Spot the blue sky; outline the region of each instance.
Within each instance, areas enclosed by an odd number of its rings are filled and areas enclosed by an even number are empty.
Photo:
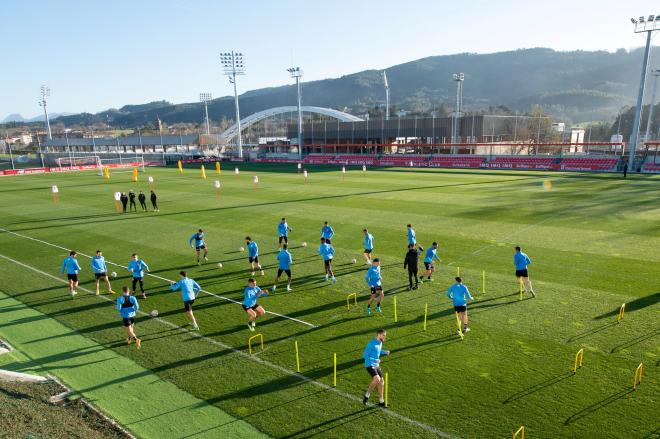
[[[427,56],[466,52],[487,53],[526,47],[548,47],[559,50],[633,48],[643,45],[643,38],[633,33],[629,17],[660,13],[659,3],[648,0],[557,0],[553,1],[515,0],[482,1],[362,0],[322,2],[311,0],[250,1],[162,0],[86,0],[3,0],[0,7],[3,24],[0,28],[4,64],[0,71],[0,120],[12,112],[31,118],[40,112],[37,102],[39,86],[46,83],[51,87],[50,112],[95,112],[114,107],[163,99],[176,103],[197,101],[199,92],[208,91],[215,97],[231,94],[231,89],[219,66],[218,52],[234,49],[245,53],[248,74],[239,80],[239,91],[290,83],[286,67],[299,64],[305,72],[304,80],[330,78],[370,68],[382,68]]]

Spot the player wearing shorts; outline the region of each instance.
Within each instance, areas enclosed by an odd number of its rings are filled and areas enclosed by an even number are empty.
[[[132,275],[132,292],[134,296],[136,293],[136,287],[139,282],[139,284],[143,300],[146,299],[146,294],[144,288],[144,270],[149,271],[149,266],[142,260],[138,256],[135,252],[132,256],[132,260],[130,261],[127,269]]]
[[[200,252],[203,251],[203,255],[204,261],[208,261],[208,250],[205,241],[205,236],[203,231],[201,228],[189,238],[189,244],[192,249],[193,245],[194,240],[194,247],[196,251],[197,259],[197,264],[200,265]]]
[[[186,314],[192,325],[192,330],[198,331],[199,327],[194,316],[192,306],[196,298],[196,293],[201,292],[201,287],[194,280],[187,277],[187,273],[181,270],[180,275],[181,279],[177,283],[172,282],[170,285],[171,290],[174,291],[181,290],[181,296]]]
[[[327,283],[330,277],[333,284],[336,283],[336,279],[332,270],[332,262],[334,255],[335,251],[331,244],[331,239],[321,238],[321,243],[318,250],[318,254],[322,256],[324,261],[325,280]]]
[[[91,267],[94,272],[95,277],[96,291],[96,295],[100,295],[100,279],[104,280],[110,293],[114,294],[110,284],[107,272],[107,266],[104,258],[102,254],[101,250],[97,250],[95,255],[91,261]]]
[[[367,265],[371,265],[371,254],[373,250],[374,246],[373,247],[374,236],[369,233],[367,228],[363,229],[363,230],[365,238],[364,239],[364,257],[367,264]]]
[[[367,314],[371,315],[371,305],[375,298],[378,297],[377,306],[376,308],[379,313],[382,313],[381,305],[384,295],[382,285],[382,279],[380,267],[380,262],[379,258],[375,258],[372,263],[372,265],[367,271],[365,279],[370,289],[370,297],[367,308]]]
[[[289,292],[291,291],[291,282],[292,278],[291,269],[292,257],[288,250],[288,244],[284,243],[282,247],[277,256],[278,262],[278,268],[277,275],[275,279],[273,287],[273,291],[275,291],[280,277],[282,273],[286,273],[287,277],[287,284],[286,291]]]
[[[130,289],[125,285],[122,289],[122,295],[116,299],[116,309],[121,315],[127,336],[127,344],[136,343],[136,348],[141,349],[141,340],[137,338],[134,330],[135,318],[136,314],[139,309],[139,305],[136,297],[130,295]]]
[[[288,243],[288,233],[292,231],[292,230],[288,225],[285,218],[282,218],[280,223],[279,223],[277,227],[278,237],[279,235],[278,242],[279,246],[281,247],[282,242],[289,244]]]
[[[407,224],[407,233],[408,245],[416,245],[416,234],[411,224]]]
[[[268,290],[263,290],[257,286],[256,281],[253,277],[248,280],[248,285],[244,290],[244,299],[242,306],[245,311],[248,315],[248,329],[254,333],[256,325],[256,318],[265,315],[265,310],[262,306],[257,304],[257,299],[262,296],[268,296]]]
[[[247,236],[245,237],[248,253],[248,258],[252,271],[251,275],[254,276],[255,274],[255,269],[258,268],[263,277],[265,273],[259,261],[259,249],[257,243]]]
[[[432,281],[431,275],[435,270],[435,266],[433,262],[434,260],[441,261],[437,254],[438,244],[437,242],[433,242],[431,246],[427,250],[424,260],[425,274],[420,277],[420,283],[422,283],[425,276],[427,277],[428,281]]]
[[[516,245],[515,250],[514,259],[514,263],[516,270],[515,274],[519,282],[522,278],[524,290],[530,292],[533,298],[536,297],[528,272],[528,267],[532,262],[530,258],[526,254],[522,252],[520,247]]]
[[[77,260],[77,252],[71,249],[69,256],[63,260],[61,271],[62,275],[66,274],[68,280],[70,295],[71,293],[72,298],[77,294],[78,280],[78,273],[82,270]]]
[[[323,226],[321,230],[321,237],[327,239],[332,239],[334,236],[334,231],[332,227],[328,224],[328,221],[325,221]]]
[[[455,278],[456,283],[449,288],[447,292],[447,297],[453,300],[454,309],[463,325],[463,332],[465,333],[471,331],[468,325],[467,304],[468,300],[472,301],[473,299],[467,287],[462,284],[462,280],[459,276]]]
[[[379,329],[376,334],[376,337],[367,344],[363,352],[364,365],[371,378],[371,381],[363,398],[363,402],[365,405],[368,403],[370,395],[374,388],[377,387],[379,396],[378,406],[385,407],[384,395],[383,374],[380,365],[380,357],[385,356],[390,354],[390,351],[381,349],[386,337],[386,329]]]

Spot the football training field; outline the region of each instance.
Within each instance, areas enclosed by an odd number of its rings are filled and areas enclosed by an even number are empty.
[[[660,297],[660,177],[564,173],[386,169],[349,169],[343,181],[339,168],[311,166],[307,185],[292,165],[240,165],[240,176],[227,164],[219,177],[210,165],[205,181],[197,168],[147,168],[133,184],[130,172],[112,172],[108,181],[92,172],[0,178],[0,290],[10,301],[0,299],[0,335],[11,343],[17,326],[52,320],[67,331],[34,333],[13,341],[17,350],[31,353],[23,359],[0,363],[0,368],[54,374],[76,387],[67,377],[86,376],[86,386],[76,388],[84,395],[112,385],[113,392],[95,395],[96,403],[128,429],[148,417],[163,428],[135,428],[141,437],[184,436],[174,427],[186,424],[186,437],[217,437],[221,427],[225,437],[246,437],[260,433],[274,437],[393,438],[431,437],[504,438],[524,426],[526,438],[649,438],[659,433]],[[141,301],[135,331],[143,339],[141,351],[127,344],[121,320],[105,287],[97,297],[89,257],[100,248],[117,277],[111,280],[115,291],[131,282],[125,266],[136,251],[152,270],[145,280],[148,299]],[[293,257],[293,292],[285,292],[285,275],[276,291],[258,300],[268,313],[257,321],[256,332],[248,331],[246,314],[238,303],[251,272],[244,247],[247,234],[258,243],[265,276],[255,273],[260,287],[270,289],[277,270],[277,222],[285,216],[291,228],[289,249]],[[437,240],[441,260],[431,281],[410,292],[404,267],[407,222],[412,224],[425,249]],[[381,327],[388,330],[381,367],[388,376],[388,408],[362,405],[362,397],[370,380],[361,358],[363,348]],[[381,312],[367,316],[366,264],[362,255],[364,226],[374,235],[374,257],[380,257],[385,295]],[[117,214],[113,195],[116,191],[149,190],[148,176],[153,176],[161,212],[144,212]],[[475,299],[468,307],[471,331],[461,341],[452,304],[445,294],[458,271]],[[183,269],[204,288],[193,306],[201,331],[191,333],[179,294],[168,287]],[[336,284],[326,283],[318,249],[320,230],[326,219],[334,229]],[[58,271],[70,248],[78,251],[82,269],[79,294],[72,300]],[[512,258],[517,244],[531,257],[530,274],[537,297],[520,296]],[[195,402],[180,405],[208,410],[208,417],[181,415],[165,404],[171,398],[149,388],[155,381]],[[210,260],[199,267],[187,240],[199,227],[205,230]],[[66,332],[88,339],[75,349],[64,343]],[[17,301],[29,306],[35,313],[13,319]],[[633,391],[633,374],[643,362],[643,381]],[[110,366],[117,358],[130,364],[125,375]],[[250,355],[247,338],[262,333],[264,349],[255,341]],[[583,349],[583,367],[572,373],[578,350]],[[150,405],[142,418],[128,415],[127,406],[141,414],[141,405]],[[347,296],[357,292],[357,306],[347,307]],[[59,203],[53,203],[52,184],[59,187]],[[208,422],[216,418],[211,409],[225,416],[223,422]],[[218,195],[213,183],[218,178],[223,184]],[[617,317],[623,303],[626,311],[618,324]],[[76,358],[64,365],[52,359]],[[43,345],[43,359],[34,347]],[[296,372],[296,342],[300,371]],[[336,353],[336,387],[333,359]]]

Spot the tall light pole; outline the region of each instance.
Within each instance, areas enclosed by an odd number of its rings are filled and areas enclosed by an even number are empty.
[[[651,134],[650,133],[653,117],[654,108],[656,92],[657,82],[658,78],[660,75],[660,69],[656,69],[651,71],[651,73],[654,77],[654,79],[652,91],[651,98],[649,105],[649,111],[644,140],[645,138],[645,142],[648,142]]]
[[[47,109],[47,99],[50,95],[50,88],[43,84],[40,88],[40,96],[39,105],[43,107],[45,118],[46,128],[47,126],[48,139],[52,141],[52,136]]]
[[[303,75],[303,71],[298,67],[287,68],[287,70],[290,74],[293,79],[294,77],[296,81],[297,91],[297,101],[298,123],[298,140],[299,158],[302,158],[302,150],[303,146],[302,133],[302,112],[301,108],[302,104],[301,97],[301,86],[300,79]]]
[[[385,119],[389,121],[390,109],[390,90],[386,73],[385,69],[382,73],[383,80],[385,91],[386,98],[385,115]]]
[[[464,73],[453,73],[453,80],[457,83],[456,98],[456,108],[455,115],[454,132],[452,136],[452,143],[457,143],[460,131],[460,126],[459,128],[461,111],[462,99],[462,86],[464,79]],[[453,150],[456,147],[452,147]]]
[[[641,33],[646,32],[647,34],[645,49],[643,57],[641,77],[635,115],[630,143],[628,166],[628,171],[633,172],[635,167],[635,160],[636,150],[639,134],[642,105],[643,104],[645,87],[652,34],[655,31],[660,30],[660,16],[649,15],[647,21],[643,16],[636,20],[631,17],[631,21],[634,25],[634,33]]]
[[[212,96],[211,93],[200,93],[199,96],[200,102],[204,103],[205,111],[205,118],[206,132],[207,136],[210,135],[210,126],[208,112],[208,102],[212,100]]]
[[[237,92],[236,76],[245,74],[244,54],[231,51],[231,52],[220,53],[221,63],[225,74],[228,78],[230,83],[233,84],[235,100],[235,111],[238,131],[237,142],[239,158],[243,157],[242,143],[241,126],[238,95]]]

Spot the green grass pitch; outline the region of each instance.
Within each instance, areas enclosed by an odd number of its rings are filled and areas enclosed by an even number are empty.
[[[0,273],[2,291],[108,349],[126,357],[183,390],[274,437],[462,437],[466,438],[507,437],[524,424],[527,437],[642,438],[658,435],[660,330],[660,177],[648,176],[622,179],[617,175],[392,169],[348,170],[345,181],[335,167],[310,167],[308,185],[292,165],[242,165],[239,177],[228,164],[218,178],[210,165],[204,181],[199,176],[199,169],[149,168],[132,184],[129,173],[114,172],[108,182],[92,172],[3,178],[0,182]],[[126,266],[132,252],[138,252],[157,277],[145,278],[149,299],[141,302],[142,310],[158,309],[160,321],[141,315],[135,329],[144,340],[141,352],[125,344],[122,324],[110,302],[81,291],[72,301],[63,285],[33,269],[58,275],[66,247],[90,255],[100,247],[108,260]],[[240,306],[223,298],[239,300],[250,272],[246,253],[238,252],[247,234],[258,242],[266,276],[257,276],[260,286],[270,288],[276,272],[277,223],[284,215],[293,229],[290,248],[293,258],[293,292],[285,293],[283,282],[275,293],[259,301],[271,313],[258,321],[257,332],[264,335],[265,350],[248,355],[246,317]],[[369,378],[361,362],[361,351],[380,326],[389,330],[385,348],[393,352],[381,362],[389,377],[389,409],[383,410],[360,404]],[[441,261],[433,281],[409,293],[403,265],[407,223],[412,223],[423,247],[439,241]],[[375,255],[381,258],[386,295],[382,314],[366,315],[365,263],[362,259],[362,228],[367,226],[375,238]],[[178,293],[171,293],[166,279],[174,279],[183,268],[210,294],[201,294],[194,307],[201,330],[198,336],[176,327],[187,325]],[[114,191],[148,190],[147,175],[154,176],[161,212],[116,214],[113,197]],[[444,296],[458,269],[477,300],[468,307],[472,330],[461,342],[450,301]],[[337,285],[324,283],[322,259],[315,254],[324,219],[335,228]],[[519,300],[512,261],[514,245],[520,245],[533,261],[529,271],[538,297]],[[187,239],[200,227],[206,231],[210,262],[198,267]],[[94,289],[89,260],[80,255],[82,287]],[[632,391],[633,370],[644,362],[644,382]],[[571,372],[576,351],[584,349],[584,368]],[[130,278],[124,268],[117,267],[116,291]],[[347,311],[346,296],[357,292],[359,305]],[[299,342],[301,372],[297,375],[293,342]],[[614,322],[620,304],[627,303],[622,323]],[[337,354],[337,387],[333,390],[333,353]],[[54,205],[50,185],[59,185],[59,203]],[[423,331],[424,304],[428,304],[428,329]],[[394,323],[393,296],[397,296],[398,322]],[[219,178],[223,184],[218,198],[213,182]],[[255,190],[251,176],[259,175],[259,188]],[[486,292],[482,292],[482,271],[486,272]]]

